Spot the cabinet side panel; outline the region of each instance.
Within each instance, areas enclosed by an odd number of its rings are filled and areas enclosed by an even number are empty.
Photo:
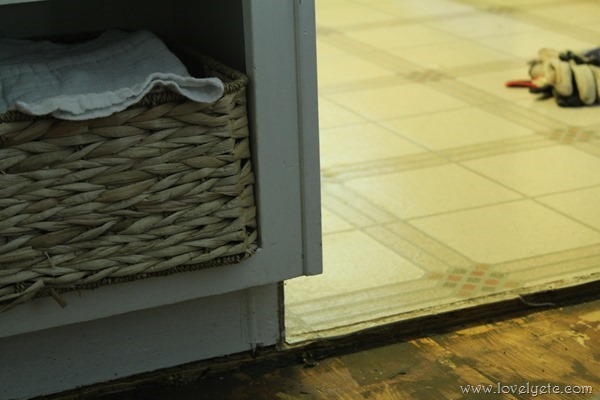
[[[118,316],[109,318],[5,338],[0,341],[0,352],[2,359],[0,366],[0,399],[17,399],[58,392],[82,386],[111,380],[209,358],[247,351],[259,346],[268,346],[277,343],[279,339],[278,312],[277,299],[278,294],[277,283],[244,291],[236,292]],[[253,307],[247,307],[248,298],[252,299]]]

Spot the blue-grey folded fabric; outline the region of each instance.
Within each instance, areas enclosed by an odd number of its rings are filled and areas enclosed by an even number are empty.
[[[0,39],[0,113],[13,110],[36,116],[50,114],[57,118],[71,120],[82,120],[107,116],[133,105],[149,92],[162,89],[172,90],[194,101],[208,103],[215,101],[223,95],[223,83],[217,78],[193,78],[182,63],[157,36],[145,30],[131,33],[116,30],[110,30],[91,41],[75,44],[58,44],[49,42],[12,39]]]

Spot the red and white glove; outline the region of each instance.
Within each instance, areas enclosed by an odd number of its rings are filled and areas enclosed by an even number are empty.
[[[508,82],[506,86],[521,87],[528,87],[532,93],[541,93],[550,97],[554,97],[559,105],[565,107],[577,107],[593,105],[600,102],[600,59],[589,57],[569,51],[562,53],[552,49],[543,48],[539,51],[537,59],[531,62],[529,72],[531,80],[527,81],[516,81]]]

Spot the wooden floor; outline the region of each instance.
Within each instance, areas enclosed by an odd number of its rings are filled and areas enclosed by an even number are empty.
[[[465,325],[411,338],[396,328],[329,341],[319,342],[300,348],[283,351],[266,350],[251,361],[247,357],[215,360],[67,393],[45,399],[96,399],[107,400],[152,399],[237,399],[241,400],[269,399],[282,400],[327,399],[424,399],[591,399],[600,394],[600,300],[596,299],[561,307],[543,307],[548,304],[528,304],[536,309],[481,323]],[[481,394],[473,394],[471,387],[479,388]],[[570,389],[577,394],[561,393]],[[483,390],[491,390],[493,394],[484,394]],[[549,389],[555,393],[546,394]]]

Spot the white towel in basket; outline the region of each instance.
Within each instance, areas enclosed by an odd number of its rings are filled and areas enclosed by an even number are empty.
[[[0,39],[0,114],[13,109],[31,115],[52,115],[59,119],[80,120],[103,117],[122,110],[137,102],[150,91],[166,87],[196,102],[213,102],[223,95],[223,83],[217,78],[192,78],[186,68],[158,37],[147,31],[128,33],[111,29],[92,41],[75,44],[58,44],[45,41],[35,41],[11,39]]]

